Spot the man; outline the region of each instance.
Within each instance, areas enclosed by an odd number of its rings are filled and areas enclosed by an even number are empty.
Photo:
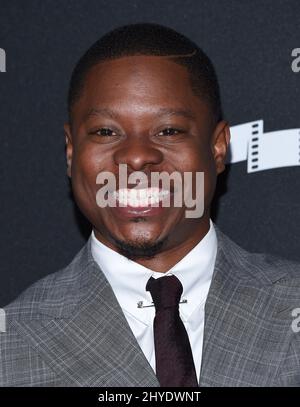
[[[93,231],[87,243],[66,268],[46,277],[29,288],[15,301],[5,308],[7,323],[6,332],[0,335],[1,362],[0,381],[2,386],[276,386],[300,385],[300,337],[292,328],[292,310],[300,306],[300,270],[297,264],[265,255],[248,253],[225,236],[210,220],[210,204],[215,190],[216,178],[223,170],[230,139],[229,124],[223,119],[217,78],[210,60],[198,46],[182,35],[168,28],[153,24],[135,24],[118,28],[107,34],[94,44],[81,59],[73,72],[69,93],[69,121],[65,124],[67,169],[76,203],[92,225]],[[144,186],[137,194],[132,185],[122,188],[119,169],[125,164],[129,175],[143,173],[148,182],[154,172],[167,174],[204,173],[203,216],[186,217],[187,205],[174,206],[175,180],[169,190]],[[100,205],[97,199],[99,188],[98,175],[110,173],[116,178],[116,185],[102,196],[116,198],[117,205]],[[170,206],[161,205],[165,197],[162,191],[172,197]],[[192,180],[192,196],[199,184]]]

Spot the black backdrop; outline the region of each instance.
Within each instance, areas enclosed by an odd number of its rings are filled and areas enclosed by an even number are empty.
[[[0,47],[6,51],[6,72],[0,73],[0,154],[1,240],[0,307],[9,302],[34,281],[66,265],[84,243],[89,231],[83,220],[74,208],[67,179],[62,126],[66,118],[66,94],[71,71],[78,58],[95,40],[106,32],[120,25],[137,22],[155,22],[175,28],[195,41],[208,53],[215,65],[220,81],[225,115],[232,126],[258,119],[264,119],[264,131],[271,131],[300,127],[300,74],[291,71],[292,50],[300,46],[300,1],[267,0],[263,1],[224,0],[169,0],[133,1],[111,0],[67,1],[33,0],[0,0]],[[251,251],[269,252],[300,261],[299,236],[300,166],[281,168],[248,174],[245,161],[230,165],[219,183],[217,203],[214,207],[214,219],[221,229],[242,246]]]

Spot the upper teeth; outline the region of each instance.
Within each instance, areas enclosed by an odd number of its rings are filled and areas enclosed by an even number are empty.
[[[165,197],[170,193],[166,190],[160,190],[159,188],[155,188],[151,188],[137,189],[128,189],[124,188],[113,192],[113,196],[120,204],[127,205],[134,207],[142,207],[157,204]]]

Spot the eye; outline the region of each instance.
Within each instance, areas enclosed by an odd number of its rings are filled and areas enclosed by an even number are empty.
[[[95,134],[99,136],[104,137],[114,136],[117,134],[115,133],[110,129],[108,128],[100,128],[93,132]]]
[[[159,137],[160,135],[167,136],[171,136],[176,135],[182,132],[182,130],[174,128],[170,128],[172,127],[168,128],[167,128],[163,130],[158,133]]]

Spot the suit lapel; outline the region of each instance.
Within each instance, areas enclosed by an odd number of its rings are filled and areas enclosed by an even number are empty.
[[[77,266],[87,263],[88,265],[82,274],[81,289],[81,298],[68,316],[61,318],[55,318],[43,315],[40,319],[13,322],[15,327],[24,340],[28,342],[45,362],[60,378],[64,386],[111,386],[160,386],[153,370],[144,355],[131,330],[116,298],[108,282],[96,263],[91,258],[89,241]]]
[[[227,260],[219,246],[212,281],[205,306],[205,320],[201,369],[199,386],[211,386],[216,381],[215,385],[219,385],[216,379],[216,374],[219,367],[223,365],[223,359],[226,355],[222,352],[226,343],[224,340],[224,317],[230,313],[230,304],[228,304],[222,294],[222,290],[230,291],[237,288],[230,287],[230,283],[228,280],[231,275],[224,272],[224,267],[230,269]],[[226,335],[231,335],[230,329],[226,328]],[[231,367],[226,366],[231,370]]]
[[[289,326],[291,321],[288,317],[291,305],[287,301],[284,287],[277,286],[273,289],[274,295],[272,293],[271,281],[264,281],[264,276],[259,276],[259,270],[254,265],[252,271],[257,272],[257,276],[250,275],[252,266],[243,256],[245,252],[226,237],[216,228],[218,239],[218,250],[213,277],[205,307],[205,322],[203,346],[203,353],[200,378],[200,386],[266,386],[274,384],[277,373],[273,366],[278,366],[282,357],[287,350],[288,343],[287,336],[291,330]],[[280,280],[285,273],[274,274],[274,280]],[[282,297],[282,301],[277,300]]]

